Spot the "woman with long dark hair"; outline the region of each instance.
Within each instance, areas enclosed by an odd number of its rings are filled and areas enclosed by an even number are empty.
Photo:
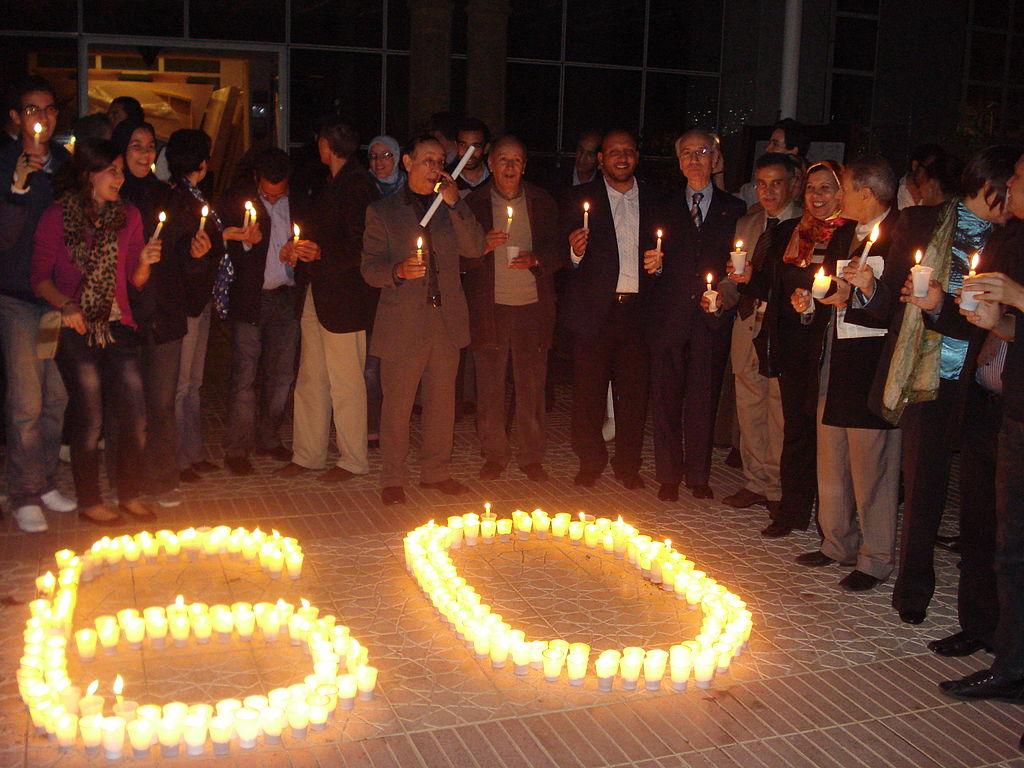
[[[104,504],[99,483],[99,442],[103,419],[104,391],[108,390],[118,426],[116,474],[120,511],[137,519],[153,519],[153,512],[139,500],[142,453],[145,435],[145,410],[139,359],[139,338],[132,308],[149,279],[151,266],[160,259],[160,243],[145,243],[139,211],[119,198],[124,179],[124,160],[115,143],[104,140],[88,140],[77,146],[73,161],[62,170],[57,180],[57,200],[43,215],[36,231],[30,283],[37,294],[61,312],[62,325],[56,359],[70,396],[72,469],[82,520],[103,526],[121,520],[119,512]]]

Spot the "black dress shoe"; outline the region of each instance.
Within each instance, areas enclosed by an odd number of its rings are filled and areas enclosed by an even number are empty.
[[[836,563],[837,561],[818,550],[801,554],[794,559],[796,563],[804,566],[813,567],[822,567]]]
[[[739,449],[735,447],[731,449],[724,462],[728,466],[734,468],[742,468],[743,465],[742,460],[742,456]]]
[[[995,673],[990,670],[981,670],[958,680],[941,682],[939,686],[943,693],[958,699],[969,700],[990,699],[1014,703],[1024,703],[1024,678]]]
[[[225,457],[225,465],[231,474],[238,476],[245,476],[253,474],[254,470],[252,464],[248,458],[243,456],[237,457]]]
[[[662,483],[659,488],[657,496],[659,500],[671,502],[678,501],[679,495],[679,483]]]
[[[979,650],[986,648],[985,643],[964,631],[960,631],[948,637],[929,642],[927,647],[936,654],[946,657],[960,657],[972,655]]]
[[[403,487],[399,486],[383,487],[381,493],[381,499],[384,505],[394,505],[406,503],[406,498]]]
[[[736,492],[723,498],[722,502],[730,507],[738,509],[743,509],[758,505],[766,504],[768,500],[765,496],[752,491],[746,488],[741,488]]]
[[[583,470],[580,470],[574,478],[574,485],[585,487],[593,487],[601,474]]]
[[[713,499],[714,495],[712,489],[707,484],[697,484],[693,485],[687,484],[687,487],[693,497],[697,499]]]
[[[202,474],[217,471],[221,468],[212,462],[204,460],[192,464],[192,468],[196,473]]]
[[[959,535],[953,536],[948,536],[938,535],[936,538],[936,546],[952,552],[957,553],[961,551]]]
[[[793,528],[778,522],[773,521],[768,526],[761,530],[760,535],[766,538],[779,538],[787,536],[793,531]]]
[[[490,461],[486,461],[480,469],[478,477],[482,480],[495,480],[500,478],[505,468],[499,463]]]
[[[522,466],[520,469],[527,477],[530,481],[539,482],[546,481],[551,478],[540,463],[532,463]]]
[[[853,592],[866,591],[874,588],[882,581],[878,578],[865,573],[858,570],[854,570],[846,576],[839,582],[839,586],[845,590]]]
[[[179,478],[180,482],[189,483],[201,481],[203,477],[197,472],[191,468],[187,468],[179,472]]]
[[[290,462],[292,457],[292,451],[283,446],[278,446],[273,448],[259,448],[255,449],[254,454],[262,456],[267,456],[279,461]]]
[[[916,625],[922,624],[926,617],[926,611],[917,609],[903,609],[899,610],[899,618],[905,623]]]
[[[630,474],[626,475],[618,476],[619,481],[625,489],[630,490],[643,489],[645,485],[644,481],[639,474]]]
[[[447,479],[435,482],[419,482],[421,488],[437,490],[448,495],[460,495],[469,491],[469,488],[453,478],[447,478]]]

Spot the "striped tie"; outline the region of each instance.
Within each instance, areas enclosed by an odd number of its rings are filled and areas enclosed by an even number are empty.
[[[703,221],[703,216],[700,207],[700,203],[704,196],[702,192],[695,192],[692,196],[692,206],[690,212],[695,227],[699,229],[702,225]]]

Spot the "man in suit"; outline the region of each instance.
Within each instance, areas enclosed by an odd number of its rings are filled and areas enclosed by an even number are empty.
[[[885,274],[889,247],[898,212],[894,208],[897,180],[887,161],[877,156],[856,159],[849,163],[842,174],[843,214],[857,224],[843,226],[832,240],[825,271],[844,277],[833,281],[837,289],[811,309],[809,291],[797,289],[794,309],[829,313],[820,375],[817,430],[818,521],[824,538],[819,550],[799,555],[797,562],[808,567],[856,563],[856,568],[839,582],[848,591],[868,591],[887,578],[894,570],[900,463],[900,431],[868,409],[868,401],[874,375],[885,345],[886,330],[862,326],[850,320],[848,308],[870,303],[877,277]],[[879,236],[870,248],[868,265],[860,263],[875,226]],[[841,267],[837,261],[852,259]]]
[[[489,157],[491,181],[471,192],[466,200],[486,235],[483,258],[465,261],[464,285],[470,313],[471,344],[477,371],[477,430],[485,460],[479,474],[484,481],[500,478],[510,457],[505,425],[506,372],[510,357],[513,372],[519,468],[530,480],[539,481],[549,478],[542,465],[545,443],[545,418],[544,395],[547,354],[552,342],[555,317],[554,273],[562,266],[564,256],[560,247],[557,205],[545,191],[522,179],[528,157],[524,144],[512,135],[495,141]],[[509,251],[509,246],[519,249],[514,257]]]
[[[292,453],[282,445],[279,433],[295,372],[295,357],[300,333],[296,304],[294,270],[280,259],[281,248],[292,239],[292,221],[295,214],[289,192],[290,163],[287,154],[279,148],[269,148],[258,155],[254,164],[254,179],[229,190],[221,201],[224,223],[240,227],[246,218],[245,203],[255,201],[256,222],[247,226],[245,240],[228,240],[226,246],[235,268],[235,279],[229,291],[229,319],[232,331],[231,368],[227,426],[224,439],[225,464],[232,474],[247,475],[254,470],[248,457],[251,450],[288,462]],[[259,381],[260,403],[256,401],[257,377]]]
[[[421,381],[423,425],[421,486],[456,496],[469,490],[449,474],[455,412],[455,382],[460,350],[470,342],[468,311],[460,280],[460,258],[479,259],[484,249],[483,232],[450,175],[444,171],[444,149],[433,136],[420,136],[413,140],[401,159],[408,175],[407,189],[372,204],[366,211],[361,270],[366,283],[381,289],[370,353],[381,358],[383,401],[381,429],[382,469],[382,501],[386,504],[403,503],[412,404]],[[434,198],[433,189],[437,181],[443,201],[425,228],[419,224]],[[417,239],[422,237],[422,253],[418,253]]]
[[[655,460],[660,500],[677,501],[679,484],[684,481],[695,498],[713,498],[709,480],[716,408],[728,354],[733,311],[706,312],[701,305],[707,274],[721,275],[730,253],[737,221],[746,212],[743,202],[712,185],[712,170],[718,153],[716,139],[704,130],[693,129],[683,134],[676,142],[676,152],[687,187],[671,199],[664,217],[665,270],[657,286],[648,318],[647,329],[651,360]]]
[[[331,422],[333,417],[339,454],[336,465],[321,475],[322,482],[342,482],[369,472],[366,430],[366,395],[364,374],[367,329],[371,327],[377,292],[365,285],[359,273],[365,207],[379,196],[376,187],[354,157],[360,145],[358,134],[350,125],[338,120],[322,125],[318,137],[319,158],[329,171],[329,180],[317,198],[308,217],[299,226],[305,225],[306,238],[286,241],[281,257],[295,267],[301,303],[301,341],[299,369],[295,387],[293,448],[291,462],[278,470],[278,476],[289,477],[326,467]]]
[[[568,236],[572,269],[568,276],[565,299],[565,322],[573,341],[573,368],[572,445],[581,465],[574,483],[592,488],[608,463],[608,454],[602,434],[607,388],[612,383],[617,425],[615,455],[611,462],[617,479],[628,489],[644,487],[639,473],[648,394],[648,355],[642,332],[642,309],[662,262],[662,254],[652,249],[659,217],[656,193],[634,177],[639,157],[636,139],[629,131],[615,130],[604,136],[598,158],[603,175],[574,189],[568,209],[574,224],[581,222],[584,201],[589,204],[589,226],[574,228]]]
[[[723,307],[727,310],[737,305],[737,315],[733,324],[730,354],[735,383],[737,420],[739,426],[744,485],[722,501],[729,506],[740,509],[760,505],[772,508],[778,505],[781,494],[779,468],[783,435],[783,417],[780,391],[777,377],[770,378],[762,374],[753,341],[760,332],[768,303],[751,296],[740,296],[733,280],[721,280],[718,285]],[[796,197],[801,180],[799,170],[787,154],[765,153],[755,163],[755,185],[760,207],[742,217],[736,224],[735,238],[751,255],[747,269],[762,269],[778,223],[802,216],[802,208]],[[733,270],[731,262],[726,269],[731,274]]]

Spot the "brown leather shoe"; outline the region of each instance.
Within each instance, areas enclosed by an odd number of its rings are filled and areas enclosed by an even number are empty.
[[[97,504],[85,508],[79,509],[78,516],[79,520],[93,525],[102,526],[115,525],[123,520],[122,516],[105,504]]]
[[[340,483],[352,479],[358,475],[344,468],[335,466],[320,475],[319,480],[326,483]],[[299,466],[297,465],[288,465],[291,466]]]
[[[291,462],[274,471],[273,475],[277,477],[289,478],[298,476],[310,470],[293,462]]]
[[[723,498],[722,502],[730,507],[738,509],[743,509],[758,505],[767,504],[767,498],[762,495],[745,488],[741,488],[736,492]]]
[[[137,520],[155,520],[157,517],[150,507],[138,499],[131,499],[133,500],[119,503],[119,510]]]

